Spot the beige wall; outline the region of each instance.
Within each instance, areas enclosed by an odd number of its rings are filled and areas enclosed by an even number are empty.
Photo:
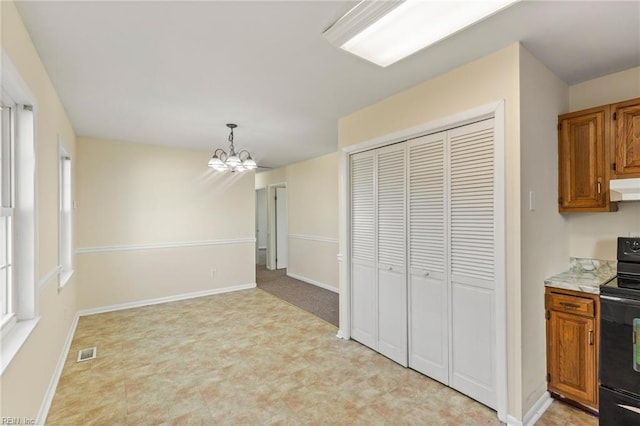
[[[613,103],[637,97],[640,97],[640,67],[636,67],[620,72],[611,74],[574,85],[569,87],[569,101],[568,110],[562,112],[569,112],[576,111],[592,107]]]
[[[611,213],[582,213],[566,214],[570,228],[570,256],[575,257],[616,260],[616,237],[621,236],[627,236],[629,232],[640,233],[640,202],[619,203],[619,211]],[[569,112],[625,100],[640,97],[640,66],[621,72],[612,74],[569,87]]]
[[[254,239],[254,173],[219,174],[206,167],[207,153],[135,143],[78,138],[77,192],[78,278],[80,284],[79,303],[81,309],[89,309],[255,283],[254,243],[250,241],[239,242],[234,240]],[[177,244],[176,248],[156,248],[157,244]],[[137,245],[146,245],[143,249],[123,250]]]
[[[286,167],[282,167],[275,169],[256,173],[255,178],[255,189],[265,188],[272,184],[285,183],[287,179],[286,172]]]
[[[520,129],[519,77],[518,73],[519,59],[519,45],[515,44],[463,66],[345,117],[339,121],[339,144],[341,148],[434,120],[456,114],[483,105],[505,99],[506,112],[506,190],[507,194],[506,215],[507,264],[508,382],[509,394],[508,413],[519,418],[522,412],[521,351],[520,249],[521,245],[520,224]]]
[[[75,153],[75,135],[64,109],[13,3],[3,0],[0,4],[2,49],[19,73],[36,99],[35,118],[36,125],[37,187],[36,209],[38,242],[37,251],[37,276],[43,285],[36,291],[37,311],[41,318],[36,328],[0,378],[0,417],[19,417],[36,418],[55,370],[57,362],[61,354],[77,308],[76,299],[76,276],[73,276],[61,292],[57,292],[57,282],[55,278],[46,283],[41,280],[58,266],[58,152],[57,141],[59,135],[72,159],[73,163],[77,164]]]
[[[521,193],[522,277],[521,281],[522,337],[522,415],[526,414],[546,390],[546,343],[544,309],[544,279],[567,268],[569,255],[569,229],[567,218],[558,212],[557,203],[558,168],[556,123],[558,115],[568,108],[568,86],[552,73],[525,49],[520,50],[520,91]],[[530,210],[529,195],[533,191],[535,199],[534,210]]]
[[[331,289],[338,290],[338,265],[336,256],[338,251],[338,169],[339,153],[336,152],[262,173],[256,175],[255,189],[264,188],[274,184],[287,183],[289,234],[289,253],[287,273],[300,279]]]
[[[338,265],[337,261],[338,245],[338,161],[340,155],[336,152],[321,157],[287,166],[289,225],[289,260],[288,273],[324,284],[338,290]]]

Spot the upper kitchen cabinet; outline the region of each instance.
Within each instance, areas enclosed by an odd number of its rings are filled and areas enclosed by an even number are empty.
[[[608,193],[610,169],[607,165],[611,163],[610,156],[609,130],[608,119],[610,112],[609,105],[558,116],[559,164],[559,212],[604,212],[617,210],[617,205],[610,202]],[[637,148],[636,160],[640,160],[640,148]],[[636,129],[640,129],[640,115],[638,116]]]
[[[636,98],[631,100],[611,105],[611,131],[615,155],[614,160],[616,165],[613,168],[614,178],[623,178],[640,177],[640,98]]]

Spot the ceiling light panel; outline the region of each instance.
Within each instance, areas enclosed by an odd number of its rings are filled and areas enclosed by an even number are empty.
[[[325,32],[325,37],[339,47],[378,65],[385,67],[500,11],[518,0],[472,1],[456,1],[407,0],[402,2],[390,2],[384,6],[379,5],[388,2],[361,2]]]

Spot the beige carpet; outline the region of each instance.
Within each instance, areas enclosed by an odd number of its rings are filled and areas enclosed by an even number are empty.
[[[256,270],[256,281],[259,288],[283,300],[309,312],[321,318],[337,327],[339,326],[339,299],[338,294],[320,287],[286,276],[286,269],[276,270],[267,270],[265,266],[257,265]]]

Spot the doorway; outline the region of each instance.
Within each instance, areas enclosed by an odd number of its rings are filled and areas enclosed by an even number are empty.
[[[288,207],[287,184],[285,182],[268,185],[266,189],[266,210],[267,214],[266,237],[266,269],[271,270],[277,270],[286,269],[288,265]]]

